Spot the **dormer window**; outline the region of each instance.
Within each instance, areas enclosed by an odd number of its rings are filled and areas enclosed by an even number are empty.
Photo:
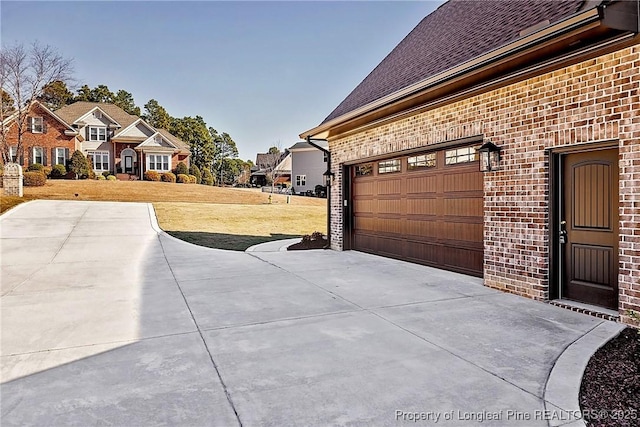
[[[107,128],[105,127],[100,127],[93,126],[89,127],[89,141],[106,141],[107,139]]]
[[[30,128],[32,133],[43,133],[44,131],[44,124],[43,117],[31,117],[30,120]]]

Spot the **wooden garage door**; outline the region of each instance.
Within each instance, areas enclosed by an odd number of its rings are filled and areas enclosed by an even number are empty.
[[[352,228],[352,245],[353,249],[482,277],[483,271],[483,177],[477,160],[476,147],[461,147],[352,166],[353,223]]]

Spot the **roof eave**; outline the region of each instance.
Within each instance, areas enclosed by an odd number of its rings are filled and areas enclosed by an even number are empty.
[[[423,92],[440,83],[453,78],[471,74],[480,67],[517,53],[575,29],[587,27],[602,20],[602,10],[599,6],[585,11],[574,14],[564,19],[505,45],[443,72],[402,89],[319,125],[300,134],[300,138],[305,139],[310,136],[314,138],[327,139],[330,135],[331,130],[352,120],[404,99],[418,92]]]

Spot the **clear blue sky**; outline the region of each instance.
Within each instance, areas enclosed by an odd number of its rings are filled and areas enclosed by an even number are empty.
[[[94,87],[103,83],[113,91],[123,89],[132,93],[137,105],[141,107],[150,99],[157,99],[173,117],[201,115],[209,125],[221,132],[228,132],[237,143],[241,158],[255,160],[256,152],[263,152],[278,141],[284,149],[298,141],[298,134],[320,123],[348,94],[425,16],[440,5],[443,1],[273,2],[206,1],[196,2],[12,2],[3,0],[0,5],[1,41],[3,45],[37,40],[55,47],[65,56],[73,58],[77,83]]]

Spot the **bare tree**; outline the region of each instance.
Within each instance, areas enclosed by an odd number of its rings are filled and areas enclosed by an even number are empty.
[[[72,60],[64,57],[54,48],[48,45],[41,45],[36,41],[27,47],[20,43],[0,49],[0,83],[2,99],[0,106],[0,141],[3,164],[11,161],[7,138],[10,126],[16,126],[17,134],[17,152],[22,152],[22,137],[28,128],[27,118],[30,107],[37,98],[42,95],[45,86],[55,81],[66,81],[70,79],[73,71]]]
[[[280,163],[282,159],[283,155],[281,148],[281,144],[279,140],[274,146],[270,147],[269,151],[263,156],[263,164],[259,166],[265,169],[267,179],[271,181],[271,193],[274,193],[275,182],[278,176],[278,172],[277,167]]]

